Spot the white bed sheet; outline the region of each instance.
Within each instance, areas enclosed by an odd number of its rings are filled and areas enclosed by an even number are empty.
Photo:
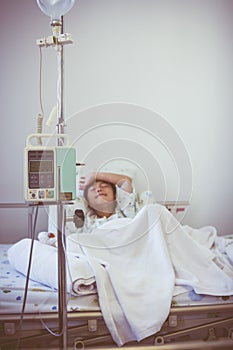
[[[11,244],[0,244],[0,313],[21,313],[23,301],[24,298],[26,278],[20,273],[15,270],[10,264],[7,257],[7,250],[10,248]],[[47,286],[31,280],[29,282],[25,312],[29,313],[42,312],[56,312],[58,309],[58,292]],[[67,294],[67,303],[68,311],[78,311],[99,310],[98,299],[97,295],[92,295],[76,297]]]

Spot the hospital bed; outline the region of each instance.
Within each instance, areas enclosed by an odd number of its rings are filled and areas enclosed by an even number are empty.
[[[0,350],[9,349],[58,348],[59,344],[58,295],[57,291],[47,286],[31,280],[29,282],[24,315],[21,314],[25,290],[25,277],[14,269],[9,263],[7,256],[7,251],[12,244],[0,244],[0,338]],[[198,295],[191,289],[186,292],[173,297],[170,313],[159,332],[139,342],[129,342],[123,347],[136,347],[150,349],[162,348],[167,349],[193,349],[197,348],[206,349],[221,349],[233,347],[233,296],[218,296]],[[67,294],[67,343],[69,349],[100,348],[115,348],[118,346],[113,341],[104,321],[98,302],[98,295],[74,296]],[[174,214],[185,209],[184,203],[170,203],[166,205]]]

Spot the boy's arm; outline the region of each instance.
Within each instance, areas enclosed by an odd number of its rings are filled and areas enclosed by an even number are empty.
[[[132,180],[129,176],[121,174],[110,173],[104,172],[94,172],[80,178],[80,189],[83,190],[91,184],[96,181],[99,181],[108,182],[118,186],[127,192],[131,193],[133,191]]]

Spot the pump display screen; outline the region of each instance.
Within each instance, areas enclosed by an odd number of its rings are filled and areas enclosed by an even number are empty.
[[[48,190],[53,189],[55,185],[54,162],[54,154],[53,150],[28,150],[28,188],[31,189],[39,189],[37,190],[44,189],[38,192],[38,196],[45,198],[45,191]],[[35,193],[33,192],[32,196]]]
[[[31,160],[29,164],[29,172],[32,173],[44,173],[53,172],[53,161],[49,160]]]

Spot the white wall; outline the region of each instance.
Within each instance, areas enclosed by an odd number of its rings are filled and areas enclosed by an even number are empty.
[[[75,6],[65,17],[65,31],[73,33],[75,44],[65,47],[65,112],[71,139],[78,148],[77,160],[85,160],[88,168],[117,157],[130,159],[145,174],[146,182],[158,196],[164,196],[168,199],[188,199],[191,204],[184,221],[192,226],[214,225],[223,234],[233,232],[232,200],[233,196],[232,175],[233,165],[232,142],[233,40],[233,1],[227,0],[77,0]],[[1,4],[0,36],[1,48],[1,160],[0,202],[23,202],[23,152],[26,136],[36,131],[36,116],[40,112],[39,93],[39,50],[35,43],[37,39],[51,34],[49,18],[40,12],[35,0],[10,0]],[[43,49],[43,103],[46,117],[56,103],[56,54],[54,48]],[[27,216],[20,211],[1,210],[0,217],[1,242],[13,242],[26,235]],[[38,230],[47,228],[43,212],[39,218]]]

